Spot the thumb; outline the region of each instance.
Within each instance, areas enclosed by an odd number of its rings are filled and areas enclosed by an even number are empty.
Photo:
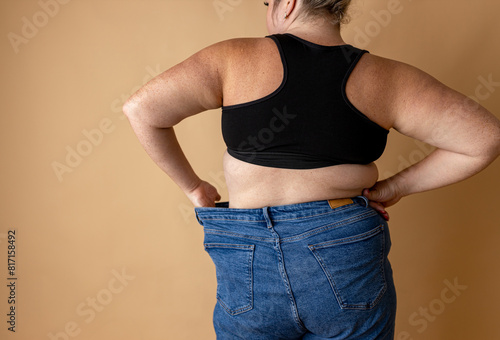
[[[364,189],[363,192],[363,196],[367,198],[372,201],[381,201],[383,197],[382,192],[377,189],[377,185],[373,186],[375,187]]]
[[[395,185],[389,180],[385,180],[378,182],[371,188],[363,190],[363,194],[368,200],[378,202],[382,204],[386,207],[392,206],[398,202],[403,196]]]
[[[383,202],[385,203],[394,199],[396,195],[394,189],[390,184],[391,184],[388,180],[383,180],[376,183],[373,187],[365,189],[363,192],[363,195],[370,200],[374,201]]]

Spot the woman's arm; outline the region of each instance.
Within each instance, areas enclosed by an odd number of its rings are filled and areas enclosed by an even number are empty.
[[[398,202],[402,197],[446,186],[466,179],[476,174],[485,168],[500,155],[500,121],[483,107],[461,94],[449,88],[427,74],[409,65],[383,60],[379,60],[381,67],[389,70],[386,80],[391,82],[391,95],[386,104],[388,114],[392,115],[393,128],[405,135],[435,146],[436,150],[423,160],[387,179],[379,182],[372,188],[364,190],[363,194],[375,203],[371,205],[381,212],[385,212],[385,208]]]
[[[173,127],[183,119],[206,110],[219,108],[222,104],[221,63],[222,58],[215,57],[221,55],[218,45],[214,45],[197,53],[183,62],[164,72],[149,82],[127,100],[124,106],[123,110],[139,140],[151,158],[183,191],[195,206],[214,206],[216,200],[220,200],[220,196],[215,188],[198,177],[188,162],[177,141]]]

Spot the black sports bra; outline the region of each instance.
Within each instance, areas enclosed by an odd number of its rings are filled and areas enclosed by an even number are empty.
[[[379,158],[385,149],[388,131],[375,123],[354,107],[347,97],[345,90],[348,78],[363,54],[368,52],[349,45],[333,46],[323,46],[314,44],[289,34],[268,36],[276,43],[280,53],[284,71],[284,78],[278,89],[263,98],[246,103],[222,107],[222,132],[229,154],[237,159],[257,165],[280,168],[299,169],[309,169],[344,164],[368,164]]]

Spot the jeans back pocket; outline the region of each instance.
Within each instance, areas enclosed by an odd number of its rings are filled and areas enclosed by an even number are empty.
[[[387,287],[384,270],[385,254],[385,247],[384,226],[380,226],[362,234],[308,246],[326,275],[339,304],[342,309],[350,309],[365,310],[373,308],[382,297]]]
[[[231,315],[236,315],[253,309],[253,263],[254,245],[220,244],[222,243],[205,243],[205,248],[214,263],[216,268],[217,286],[217,299],[221,306]]]

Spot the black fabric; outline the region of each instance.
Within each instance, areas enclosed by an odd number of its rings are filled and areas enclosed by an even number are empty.
[[[345,93],[345,86],[352,71],[363,54],[368,52],[349,45],[335,46],[323,46],[314,44],[289,34],[268,36],[278,45],[284,69],[284,77],[280,87],[268,96],[251,102],[229,106],[222,106],[222,133],[230,155],[240,160],[258,165],[280,168],[299,169],[309,169],[342,164],[368,164],[379,158],[385,149],[388,131],[370,120],[350,103]]]

